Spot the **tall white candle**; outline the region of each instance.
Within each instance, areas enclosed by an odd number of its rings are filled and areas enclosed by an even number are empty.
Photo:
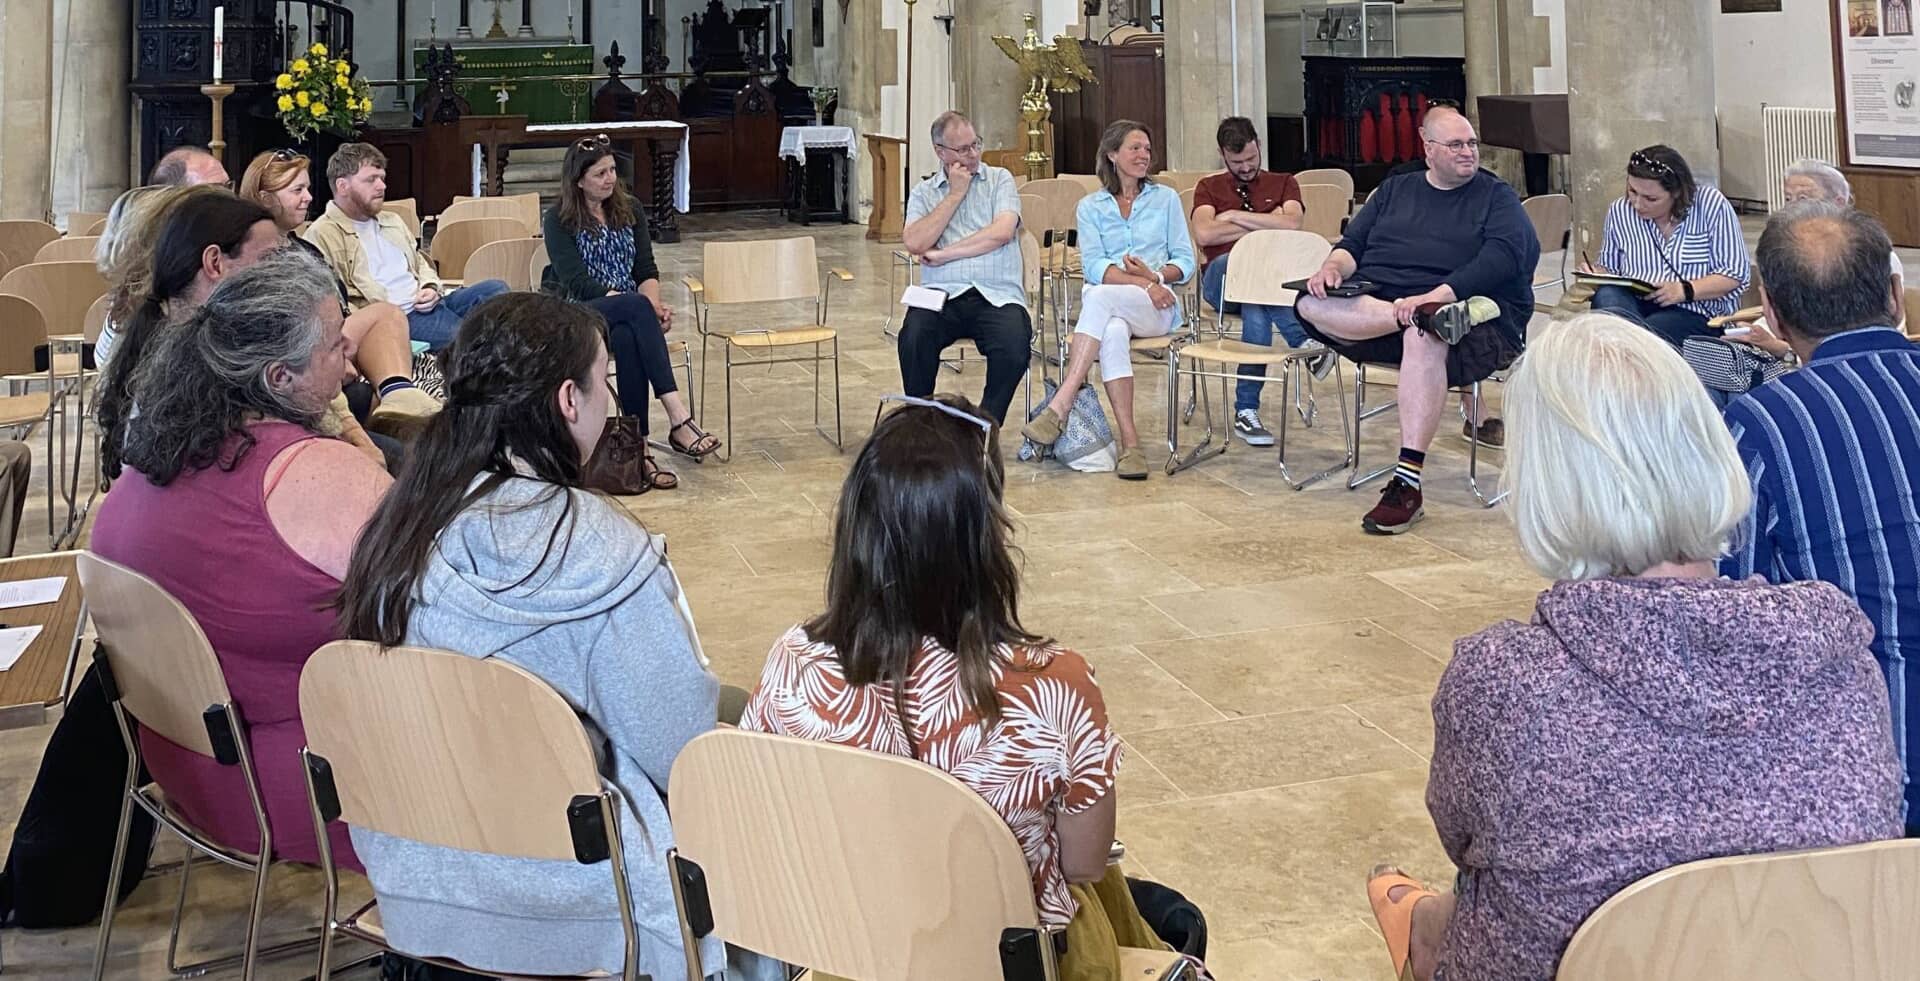
[[[217,84],[221,82],[223,70],[224,36],[224,5],[219,5],[214,8],[212,81]]]

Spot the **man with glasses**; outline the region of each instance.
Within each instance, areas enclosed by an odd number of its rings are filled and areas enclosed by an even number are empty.
[[[1225,172],[1207,176],[1196,185],[1191,220],[1194,235],[1203,251],[1202,291],[1205,301],[1217,311],[1241,317],[1241,341],[1258,346],[1270,346],[1277,329],[1290,347],[1299,348],[1309,343],[1291,306],[1223,303],[1224,283],[1232,247],[1249,232],[1266,229],[1299,229],[1305,213],[1299,184],[1292,175],[1263,169],[1261,146],[1251,120],[1237,116],[1223,119],[1217,130],[1217,142]],[[1236,384],[1233,431],[1251,446],[1272,446],[1275,440],[1257,415],[1263,383],[1242,378]],[[1323,377],[1333,364],[1333,355],[1324,354],[1310,363],[1317,376]],[[1265,376],[1265,364],[1241,364],[1237,371],[1244,376]]]
[[[1520,350],[1533,305],[1531,279],[1539,258],[1540,244],[1513,188],[1479,168],[1479,143],[1470,121],[1454,110],[1430,111],[1421,127],[1428,170],[1386,180],[1359,213],[1295,307],[1309,334],[1354,361],[1398,366],[1398,412],[1401,442],[1398,463],[1378,505],[1362,519],[1363,530],[1375,534],[1401,534],[1422,516],[1421,476],[1426,452],[1438,427],[1449,388],[1471,385],[1510,363]],[[1483,419],[1483,406],[1470,405],[1463,435],[1484,445],[1504,445],[1503,426],[1498,419]],[[1371,284],[1363,295],[1334,296],[1347,281]]]
[[[372,144],[355,142],[342,145],[328,161],[325,172],[334,196],[321,217],[310,224],[303,237],[320,251],[338,279],[347,285],[349,304],[354,311],[374,302],[391,302],[407,314],[410,337],[436,353],[450,344],[466,311],[510,289],[503,280],[484,280],[450,291],[440,282],[433,264],[417,247],[411,230],[397,214],[383,210],[386,190],[386,157]]]
[[[982,145],[970,120],[951,110],[935,118],[930,131],[941,170],[915,187],[908,202],[902,244],[920,263],[920,285],[945,294],[937,310],[917,305],[908,309],[897,343],[905,394],[924,398],[933,394],[943,349],[963,339],[971,339],[988,364],[981,409],[1002,423],[1028,362],[1032,327],[1026,305],[1020,235],[1020,202],[1010,171],[981,162]]]

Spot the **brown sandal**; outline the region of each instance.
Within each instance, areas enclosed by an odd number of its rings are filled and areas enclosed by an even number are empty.
[[[680,482],[677,474],[661,467],[651,453],[644,453],[641,459],[642,477],[652,489],[669,490],[677,488]]]
[[[703,462],[705,458],[718,450],[722,444],[720,440],[705,432],[696,425],[693,417],[689,416],[687,419],[670,427],[667,442],[669,448],[675,453],[698,462]],[[684,447],[674,439],[674,434],[683,429],[688,429],[695,438]]]

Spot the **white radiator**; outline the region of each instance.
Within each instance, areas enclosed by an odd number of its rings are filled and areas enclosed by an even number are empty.
[[[1837,138],[1835,110],[1762,105],[1763,148],[1769,205],[1772,210],[1779,210],[1784,204],[1781,187],[1788,168],[1804,158],[1837,164]]]

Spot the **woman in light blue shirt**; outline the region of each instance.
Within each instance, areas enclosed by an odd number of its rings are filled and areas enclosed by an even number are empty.
[[[1051,445],[1060,435],[1073,400],[1097,357],[1122,446],[1115,473],[1123,479],[1144,480],[1149,472],[1133,417],[1133,383],[1129,349],[1131,338],[1165,336],[1182,316],[1174,287],[1192,278],[1198,266],[1178,192],[1149,180],[1153,138],[1143,123],[1120,119],[1103,133],[1096,168],[1104,188],[1082,199],[1077,210],[1077,231],[1085,282],[1081,314],[1072,337],[1065,378],[1053,398],[1022,432],[1040,445]]]

